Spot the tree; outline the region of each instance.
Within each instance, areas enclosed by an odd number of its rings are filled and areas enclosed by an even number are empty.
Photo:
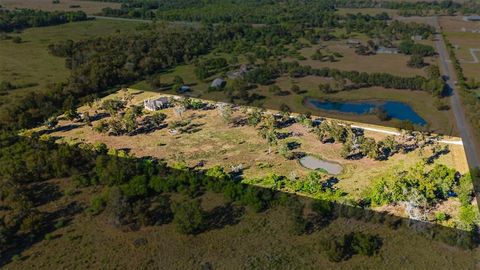
[[[173,80],[173,84],[176,85],[183,85],[184,83],[184,81],[182,77],[177,75],[176,75]]]
[[[375,139],[366,137],[363,141],[363,142],[360,147],[362,153],[372,159],[377,159],[380,155],[379,150],[375,141]]]
[[[259,131],[259,133],[267,142],[269,149],[268,147],[268,152],[270,155],[271,151],[271,147],[278,144],[278,138],[276,128],[276,121],[273,115],[269,114],[263,118],[263,120],[262,125]]]
[[[247,118],[247,123],[252,126],[256,127],[262,120],[263,114],[258,108],[256,108],[254,109],[248,113]]]
[[[112,116],[118,115],[117,114],[117,113],[125,108],[125,104],[124,102],[117,99],[106,99],[108,100],[104,100],[101,105],[101,108],[106,111]]]
[[[179,203],[174,203],[171,208],[174,215],[173,221],[176,226],[177,230],[181,233],[186,234],[194,234],[200,232],[204,227],[205,214],[201,208],[199,200],[185,200]]]
[[[408,66],[411,67],[418,68],[422,68],[425,64],[425,63],[422,56],[417,54],[413,54],[415,55],[412,55],[407,63]]]
[[[128,197],[135,197],[137,196],[142,197],[146,195],[148,191],[148,183],[147,179],[145,175],[139,175],[134,177],[126,184],[122,185],[121,189],[124,194]]]
[[[77,109],[70,109],[66,111],[65,114],[66,119],[67,119],[71,121],[72,121],[79,118],[79,115],[77,111],[75,110]]]
[[[436,65],[431,65],[426,68],[427,77],[430,79],[437,79],[441,77],[440,71],[438,66]]]

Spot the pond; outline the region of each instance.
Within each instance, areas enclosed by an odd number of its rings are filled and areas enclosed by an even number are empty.
[[[302,157],[299,161],[301,165],[309,169],[315,170],[318,169],[324,170],[330,174],[335,174],[333,175],[339,174],[342,172],[343,168],[339,164],[319,159],[313,156],[304,156],[306,157]]]
[[[337,111],[343,113],[366,114],[374,113],[373,112],[377,107],[383,108],[390,118],[401,120],[406,120],[410,121],[414,124],[423,126],[428,123],[414,111],[410,106],[406,104],[401,102],[391,101],[376,101],[354,102],[323,101],[312,98],[307,98],[306,103],[318,109],[330,111]]]

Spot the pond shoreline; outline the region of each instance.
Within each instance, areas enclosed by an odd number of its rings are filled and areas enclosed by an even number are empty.
[[[300,165],[308,169],[314,170],[318,170],[319,169],[324,170],[329,174],[337,175],[339,174],[343,171],[343,167],[339,164],[335,162],[324,160],[325,159],[318,158],[313,155],[307,155],[297,161],[301,164]]]
[[[317,98],[313,97],[304,97],[302,102],[305,107],[319,111],[330,113],[337,113],[345,115],[373,115],[376,108],[382,108],[392,120],[409,121],[415,125],[424,126],[429,123],[423,118],[408,104],[403,102],[387,100],[377,100],[379,99],[371,100],[362,100],[348,101],[340,99]]]

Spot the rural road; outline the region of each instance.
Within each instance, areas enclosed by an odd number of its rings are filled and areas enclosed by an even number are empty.
[[[441,29],[438,23],[438,18],[434,18],[435,23],[434,24],[439,33],[435,35],[435,45],[440,58],[440,67],[444,76],[445,76],[447,85],[451,91],[451,103],[458,130],[462,139],[468,163],[470,168],[480,167],[479,157],[476,146],[475,138],[471,128],[465,117],[459,94],[455,87],[454,80],[453,82],[454,74],[453,68],[448,62],[448,54],[446,46],[441,33]]]
[[[137,22],[143,22],[148,23],[152,22],[152,20],[138,19],[125,18],[117,17],[98,16],[89,16],[89,18],[101,19],[110,20],[120,21]]]

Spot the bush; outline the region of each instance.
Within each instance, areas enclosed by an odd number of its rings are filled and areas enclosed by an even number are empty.
[[[97,215],[101,213],[105,208],[106,204],[106,198],[105,194],[101,194],[92,198],[89,209],[88,207],[87,210],[87,212],[92,215]]]
[[[17,36],[16,36],[12,38],[12,42],[17,43],[17,44],[22,42],[22,41],[21,37]]]
[[[442,222],[446,220],[447,218],[446,214],[443,212],[438,212],[436,213],[435,214],[435,220],[439,222]]]
[[[376,255],[379,251],[382,245],[381,239],[377,236],[359,232],[354,232],[347,234],[343,235],[343,237],[339,238],[335,236],[330,236],[327,240],[323,240],[322,247],[330,261],[337,262],[349,259],[352,256],[358,254],[358,255],[371,256]]]

